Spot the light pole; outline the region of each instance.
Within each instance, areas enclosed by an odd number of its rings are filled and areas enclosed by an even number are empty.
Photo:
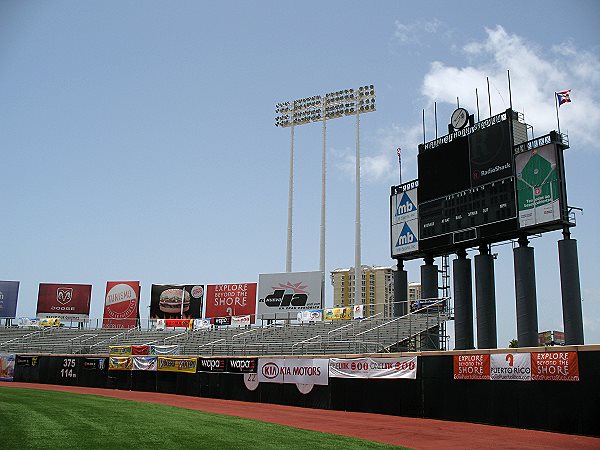
[[[321,201],[320,246],[320,264],[319,269],[323,274],[322,287],[323,299],[325,291],[325,241],[326,219],[326,120],[355,115],[357,120],[356,139],[356,202],[355,271],[356,280],[361,280],[360,273],[360,138],[359,129],[360,123],[359,116],[363,113],[375,111],[375,93],[373,84],[355,89],[348,89],[331,92],[323,96],[318,95],[297,100],[279,103],[276,106],[276,127],[291,127],[290,170],[288,205],[288,223],[286,269],[287,273],[292,271],[292,222],[293,200],[293,160],[294,128],[296,125],[322,121],[322,172]],[[360,293],[355,282],[355,304]]]

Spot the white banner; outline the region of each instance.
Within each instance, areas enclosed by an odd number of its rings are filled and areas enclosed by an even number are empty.
[[[364,316],[364,305],[360,304],[361,305],[355,305],[353,308],[353,317],[355,320],[358,319],[362,319]]]
[[[194,330],[203,329],[210,329],[211,327],[211,323],[210,319],[194,319],[193,324],[193,328]]]
[[[40,326],[40,319],[38,318],[19,318],[18,321],[18,326],[21,327],[34,327],[36,328]]]
[[[165,319],[157,319],[156,322],[156,330],[159,331],[164,331],[165,329]]]
[[[323,273],[319,271],[313,272],[299,272],[268,274],[259,274],[259,287],[257,313],[260,319],[262,315],[268,315],[265,319],[275,318],[273,314],[285,315],[280,313],[294,313],[291,317],[295,317],[298,311],[314,309],[323,309],[321,290]]]
[[[331,377],[344,378],[360,378],[365,379],[369,378],[404,379],[416,379],[417,369],[417,356],[413,357],[387,358],[361,358],[345,359],[331,358],[329,361],[329,373]]]
[[[157,362],[158,356],[133,356],[133,370],[156,371],[157,369]]]
[[[530,353],[505,353],[501,354],[492,354],[490,358],[490,376],[491,380],[516,380],[527,381],[531,380],[531,357]]]
[[[300,322],[321,322],[323,319],[323,310],[310,310],[306,311],[298,312],[297,316],[297,320]]]
[[[150,348],[150,353],[153,355],[179,355],[179,345],[151,345]]]
[[[245,315],[243,316],[232,316],[231,319],[231,325],[234,326],[250,326],[251,322],[251,316],[249,315]]]
[[[305,384],[328,385],[328,359],[290,359],[268,358],[259,358],[258,367],[258,382],[281,383],[296,383]]]

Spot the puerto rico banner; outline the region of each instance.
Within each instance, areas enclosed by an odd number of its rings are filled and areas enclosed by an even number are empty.
[[[41,318],[52,317],[67,320],[84,320],[89,319],[89,314],[92,286],[81,284],[55,284],[39,283],[37,310],[36,317]]]
[[[510,380],[527,381],[531,380],[531,353],[503,353],[501,354],[494,354],[490,355],[490,376],[491,380]]]
[[[151,345],[150,348],[150,354],[153,355],[178,355],[179,353],[179,345]]]
[[[237,316],[251,316],[251,323],[254,323],[254,318],[256,311],[256,305],[257,283],[240,283],[236,284],[229,284],[207,285],[206,290],[206,306],[205,317],[210,318],[216,317]]]
[[[119,345],[115,346],[109,346],[109,355],[124,356],[130,356],[132,353],[132,346],[130,345]]]
[[[359,358],[345,359],[331,358],[329,361],[329,376],[339,378],[353,378],[368,379],[372,378],[385,379],[416,379],[417,371],[417,356],[413,357],[387,358]]]
[[[160,371],[176,372],[191,373],[196,373],[197,369],[197,359],[199,358],[169,357],[159,356],[157,370]]]
[[[577,352],[541,352],[537,353],[531,353],[531,376],[532,380],[573,381],[579,381],[578,358]]]
[[[128,356],[109,356],[109,370],[132,370],[132,358]]]
[[[259,358],[258,363],[258,381],[272,383],[289,383],[319,385],[328,385],[328,373],[329,359],[292,359],[270,358]]]
[[[481,354],[479,355],[453,355],[454,375],[454,380],[490,380],[490,354]]]
[[[132,370],[153,371],[157,371],[157,363],[158,357],[154,356],[133,356],[133,365]]]
[[[106,287],[105,302],[102,328],[132,328],[137,326],[139,315],[140,281],[108,281]]]
[[[204,284],[186,285],[167,285],[153,284],[151,290],[150,319],[187,319],[202,318],[202,309],[204,294]]]
[[[0,318],[16,318],[16,310],[18,297],[19,285],[19,281],[0,281]]]

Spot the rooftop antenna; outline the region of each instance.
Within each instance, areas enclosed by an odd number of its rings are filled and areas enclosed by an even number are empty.
[[[509,101],[511,111],[513,107],[512,104],[512,100],[511,85],[510,74],[510,70],[507,70],[508,83],[509,97]]]
[[[434,103],[434,111],[435,129],[435,137],[437,140],[438,136],[438,132],[437,115],[437,105],[435,101]]]
[[[423,143],[424,145],[426,141],[425,134],[425,109],[423,109],[422,112],[422,120],[423,138]]]
[[[480,117],[479,104],[478,91],[476,87],[475,92],[476,96],[477,114],[477,119],[478,123],[480,121]]]
[[[492,115],[491,98],[490,92],[489,77],[486,77],[487,85],[488,98],[489,108],[489,117],[493,116]]]

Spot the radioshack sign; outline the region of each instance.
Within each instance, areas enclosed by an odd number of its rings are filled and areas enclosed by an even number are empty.
[[[315,385],[328,385],[328,373],[329,359],[288,359],[260,358],[258,364],[258,381],[270,383],[295,383]]]

